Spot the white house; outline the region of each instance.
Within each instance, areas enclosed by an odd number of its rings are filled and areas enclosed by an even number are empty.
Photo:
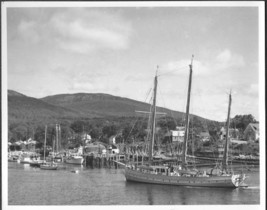
[[[82,139],[85,143],[86,144],[91,142],[91,140],[92,140],[90,135],[85,133],[85,134],[82,135]]]
[[[184,141],[185,131],[185,127],[179,126],[178,127],[177,125],[176,130],[170,130],[172,142],[182,142]]]
[[[235,128],[229,128],[229,137],[232,138],[238,139],[239,137],[239,130]],[[220,138],[221,140],[225,139],[226,135],[226,128],[222,127],[220,131]]]
[[[259,123],[250,123],[247,127],[244,132],[244,139],[247,141],[255,141],[255,142],[259,141]]]
[[[116,144],[116,135],[114,135],[110,137],[109,140],[109,144]]]
[[[113,145],[110,145],[108,149],[109,151],[109,153],[114,154],[118,154],[119,152],[119,148],[116,146],[112,144]]]

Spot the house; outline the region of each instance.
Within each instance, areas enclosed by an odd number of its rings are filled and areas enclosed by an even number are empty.
[[[201,132],[199,135],[199,136],[201,140],[201,141],[206,142],[206,141],[210,141],[210,136],[209,132]]]
[[[170,130],[170,132],[165,136],[169,136],[170,137],[172,142],[182,142],[184,141],[185,131],[185,127],[181,126],[177,126],[175,130]]]
[[[118,154],[119,153],[119,149],[116,145],[112,144],[113,145],[110,145],[108,149],[110,154]]]
[[[105,154],[106,152],[106,148],[104,144],[100,142],[93,142],[95,143],[90,143],[86,145],[84,149],[84,153],[91,154],[91,153],[98,154]]]
[[[229,128],[229,137],[232,138],[238,139],[240,135],[240,133],[238,129],[234,128]],[[222,140],[226,138],[226,128],[222,127],[220,131],[220,139]]]
[[[116,135],[114,135],[109,138],[109,143],[110,145],[115,144],[116,144]]]
[[[244,132],[244,139],[247,141],[251,141],[258,142],[259,140],[259,123],[250,123],[246,128]]]
[[[35,146],[37,142],[33,140],[30,138],[25,142],[26,148],[26,149],[30,151],[34,151],[35,150]]]
[[[85,133],[80,137],[82,137],[82,141],[83,140],[85,144],[92,142],[90,141],[92,140],[90,135]]]

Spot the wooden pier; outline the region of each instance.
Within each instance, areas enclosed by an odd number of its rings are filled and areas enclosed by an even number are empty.
[[[101,167],[108,168],[112,168],[112,167],[117,169],[119,164],[116,162],[125,162],[125,155],[117,154],[91,154],[87,155],[84,155],[85,161],[85,165],[94,168],[103,168]]]

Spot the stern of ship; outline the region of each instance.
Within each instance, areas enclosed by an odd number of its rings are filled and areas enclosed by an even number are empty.
[[[245,174],[235,174],[237,175],[232,175],[232,182],[234,185],[234,186],[238,188],[238,187],[242,186],[242,183],[243,185],[246,178]]]

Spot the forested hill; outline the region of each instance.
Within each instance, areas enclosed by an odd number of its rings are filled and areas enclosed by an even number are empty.
[[[53,95],[38,99],[37,98],[29,97],[14,91],[8,89],[8,110],[9,124],[15,123],[17,124],[21,122],[26,123],[44,122],[42,124],[46,123],[67,121],[82,120],[97,118],[109,118],[132,117],[137,115],[135,111],[149,111],[150,105],[146,103],[126,98],[99,93],[87,93],[65,94]],[[184,117],[184,113],[163,108],[158,107],[156,111],[166,113],[168,117],[169,115],[177,119],[181,119]],[[206,121],[204,118],[196,117],[200,121]]]
[[[9,130],[8,137],[14,141],[21,139],[26,139],[35,132],[34,138],[41,141],[44,137],[44,128],[47,124],[50,130],[48,132],[51,137],[53,131],[51,130],[57,122],[61,125],[62,131],[62,136],[67,139],[73,132],[78,133],[84,129],[91,129],[91,135],[98,139],[106,128],[116,128],[116,131],[122,131],[133,126],[132,123],[137,120],[137,116],[141,117],[142,122],[139,127],[141,132],[143,128],[142,126],[147,124],[143,114],[138,114],[134,111],[150,111],[150,104],[145,103],[127,98],[119,97],[106,94],[76,93],[78,94],[64,94],[49,96],[39,99],[27,96],[14,91],[8,90],[8,122]],[[180,125],[184,123],[184,113],[163,108],[158,107],[156,111],[166,113],[166,117],[159,119],[157,125],[163,128],[170,127],[169,129],[175,129],[175,126]],[[191,116],[192,120],[191,120],[199,131],[206,130],[213,130],[214,127],[219,128],[218,123],[195,116]],[[96,132],[100,135],[95,135]]]
[[[17,123],[16,124],[22,123],[26,123],[31,122],[31,123],[46,122],[46,123],[55,121],[66,118],[77,118],[79,113],[77,111],[68,109],[63,107],[56,106],[35,98],[26,96],[22,94],[12,90],[8,90],[8,120],[9,124]]]
[[[136,115],[135,111],[149,111],[150,105],[146,103],[134,100],[127,98],[119,97],[106,94],[98,93],[94,94],[84,93],[79,93],[75,94],[65,94],[50,96],[41,99],[45,102],[58,106],[74,110],[79,110],[85,116],[88,114],[94,114],[100,117],[131,117]],[[173,114],[176,118],[180,118],[182,116],[181,112],[172,111],[168,109],[158,108],[158,111],[166,113],[170,115]]]

